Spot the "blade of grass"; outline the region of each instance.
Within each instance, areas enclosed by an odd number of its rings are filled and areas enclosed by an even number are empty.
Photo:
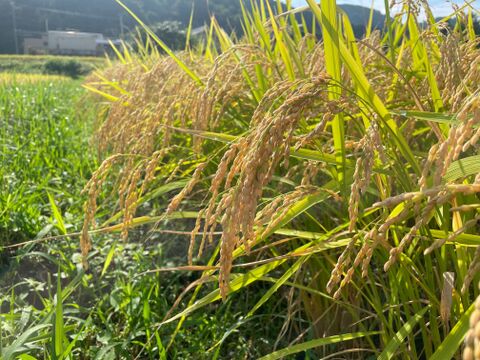
[[[175,54],[146,24],[132,11],[120,0],[115,0],[128,14],[134,18],[137,22],[154,41],[161,47],[163,51],[168,54],[187,75],[199,85],[202,86],[204,85],[202,80],[178,57]]]
[[[50,193],[47,192],[47,193],[52,210],[53,216],[56,221],[55,225],[60,231],[63,235],[67,234],[67,231],[64,223],[63,218],[58,208],[55,203],[55,201],[53,197]]]
[[[59,267],[57,274],[57,288],[55,309],[54,324],[53,330],[54,340],[54,353],[56,360],[63,355],[64,349],[64,343],[63,345],[65,334],[64,330],[63,313],[63,301],[61,283],[61,272]]]
[[[336,0],[323,0],[321,3],[321,11],[319,11],[319,18],[322,29],[324,48],[324,53],[326,70],[328,74],[333,80],[329,86],[329,99],[334,100],[338,100],[341,96],[342,90],[340,84],[342,83],[341,70],[342,64],[339,46],[340,39],[339,38],[340,34],[338,23],[338,18]],[[343,113],[338,113],[332,121],[332,132],[337,163],[338,181],[343,184],[345,176],[344,172],[345,164],[345,123]],[[312,0],[307,0],[308,4],[313,8],[317,8],[317,4]]]
[[[2,354],[2,360],[13,360],[22,350],[25,343],[36,334],[45,329],[51,326],[51,324],[41,324],[28,328],[25,332],[21,333],[11,345],[7,347],[4,347],[4,350]]]

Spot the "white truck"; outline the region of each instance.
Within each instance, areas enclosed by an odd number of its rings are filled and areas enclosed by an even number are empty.
[[[56,55],[89,55],[93,56],[98,55],[99,51],[102,51],[103,46],[99,46],[105,41],[103,34],[97,33],[91,33],[71,31],[48,31],[48,53]]]

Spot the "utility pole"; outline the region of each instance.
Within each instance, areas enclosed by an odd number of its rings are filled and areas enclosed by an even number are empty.
[[[124,39],[124,29],[123,14],[119,14],[120,30],[121,34],[120,32],[120,37],[123,41]]]
[[[15,5],[13,1],[14,0],[10,0],[9,2],[11,6],[12,10],[12,17],[13,35],[14,39],[15,53],[18,54],[19,54],[18,42],[17,33],[16,11]]]

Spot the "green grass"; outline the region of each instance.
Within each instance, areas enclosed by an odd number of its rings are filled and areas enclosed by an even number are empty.
[[[50,217],[49,193],[54,199],[58,207],[67,214],[67,222],[82,215],[82,207],[78,192],[86,182],[95,166],[95,152],[89,145],[93,114],[81,100],[84,93],[80,86],[80,82],[71,80],[51,81],[43,80],[32,83],[20,83],[12,82],[0,83],[0,163],[0,176],[3,180],[0,186],[0,245],[7,245],[33,239],[44,228],[54,222]]]

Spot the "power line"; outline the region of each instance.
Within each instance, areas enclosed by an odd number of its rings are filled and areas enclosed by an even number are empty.
[[[105,21],[107,19],[110,23],[114,22],[119,21],[119,27],[122,39],[124,36],[124,32],[127,28],[124,24],[123,14],[119,14],[118,19],[119,20],[115,20],[115,17],[82,13],[73,11],[63,10],[51,8],[33,6],[25,5],[13,5],[12,0],[8,0],[12,3],[12,9],[20,9],[18,10],[27,9],[31,9],[35,10],[39,12],[72,16],[94,19]],[[48,18],[46,18],[46,31],[48,31]],[[14,38],[17,39],[17,33]],[[27,31],[21,31],[24,33]],[[16,30],[16,25],[14,27]],[[16,31],[18,34],[18,29]],[[16,46],[18,47],[18,42]]]
[[[113,18],[106,16],[89,14],[71,11],[65,10],[61,10],[57,9],[40,7],[24,5],[23,5],[16,6],[17,9],[22,8],[27,8],[34,9],[38,11],[51,13],[58,14],[74,16],[84,17],[88,18],[105,20],[106,19],[110,20]]]
[[[111,20],[111,17],[104,16],[98,15],[94,15],[70,11],[54,9],[46,8],[36,8],[38,7],[34,8],[40,11],[53,13],[67,15],[85,17],[95,19],[100,19],[104,20],[106,19]]]

